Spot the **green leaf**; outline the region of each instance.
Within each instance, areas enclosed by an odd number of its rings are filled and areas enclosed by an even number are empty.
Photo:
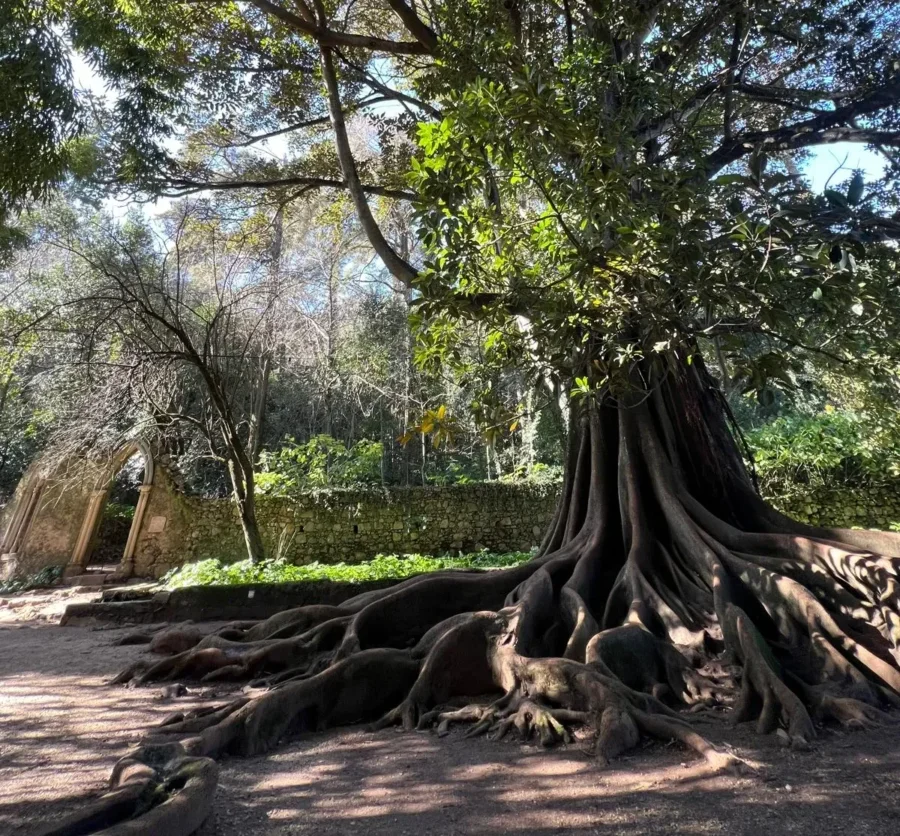
[[[847,203],[852,206],[858,205],[863,197],[865,188],[865,184],[862,172],[856,171],[850,181],[847,194]]]
[[[824,191],[824,195],[831,205],[840,208],[849,208],[848,199],[842,194],[834,189],[829,188]]]

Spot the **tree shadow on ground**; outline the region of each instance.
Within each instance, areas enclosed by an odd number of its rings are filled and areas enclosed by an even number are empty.
[[[651,745],[604,768],[578,745],[552,751],[511,743],[463,739],[462,734],[440,739],[430,734],[341,730],[305,738],[268,757],[224,762],[215,816],[202,829],[203,836],[236,836],[240,834],[436,834],[567,834],[615,834],[619,835],[728,833],[758,836],[761,831],[838,836],[892,836],[900,831],[900,735],[899,731],[827,735],[811,753],[780,750],[771,738],[757,739],[750,728],[728,733],[740,740],[739,753],[758,766],[746,775],[714,775],[678,747]]]
[[[720,722],[703,726],[709,738],[732,745],[759,768],[746,776],[712,775],[680,746],[648,745],[603,768],[580,743],[552,751],[508,741],[466,740],[459,732],[442,739],[430,733],[402,733],[392,728],[373,735],[357,728],[304,736],[261,758],[224,760],[215,810],[200,836],[244,836],[293,834],[391,836],[426,833],[441,836],[499,833],[551,836],[677,834],[807,834],[811,836],[896,836],[900,828],[900,728],[854,733],[828,732],[808,754],[780,749],[774,736],[759,738],[749,726],[731,730]],[[106,680],[144,652],[144,648],[110,646],[123,632],[47,626],[0,631],[0,833],[23,834],[80,806],[86,795],[103,790],[114,761],[165,714],[208,700],[208,690],[175,700],[161,699],[161,686],[133,689],[107,687]]]
[[[209,691],[194,690],[177,700],[162,697],[163,686],[143,689],[111,688],[105,683],[146,649],[139,646],[116,647],[111,644],[126,631],[61,627],[45,624],[0,629],[0,833],[24,833],[75,808],[85,797],[105,790],[113,764],[168,713],[208,703]]]

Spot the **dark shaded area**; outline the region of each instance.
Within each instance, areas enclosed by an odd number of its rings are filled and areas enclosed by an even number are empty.
[[[191,619],[196,622],[264,619],[284,610],[307,605],[336,605],[362,593],[384,589],[400,583],[402,579],[386,579],[358,583],[335,581],[308,581],[278,584],[267,583],[225,586],[190,587],[161,593],[125,589],[105,591],[100,602],[69,605],[61,623],[70,626],[95,623],[119,624],[175,622]]]
[[[95,536],[86,566],[107,566],[118,563],[122,558],[129,536],[139,495],[139,489],[144,479],[144,457],[138,453],[127,460],[114,479],[101,515],[100,524]]]

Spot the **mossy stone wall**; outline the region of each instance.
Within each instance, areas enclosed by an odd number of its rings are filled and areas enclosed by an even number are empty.
[[[834,485],[822,487],[797,486],[789,492],[768,498],[776,508],[794,519],[816,526],[847,528],[868,528],[888,530],[894,527],[900,528],[900,480],[888,484],[860,487]]]
[[[331,491],[294,498],[259,497],[258,516],[268,554],[296,563],[321,562],[357,562],[382,553],[442,553],[486,548],[495,551],[526,550],[538,545],[553,513],[560,485],[480,483],[460,486]],[[165,467],[158,465],[136,545],[133,566],[122,566],[123,571],[142,577],[159,577],[178,565],[212,557],[228,561],[244,559],[246,552],[236,510],[230,499],[214,500],[188,496],[179,491]],[[65,565],[69,560],[100,472],[88,465],[82,468],[68,467],[69,478],[58,475],[48,483],[17,557],[16,574],[29,574],[51,565]],[[824,527],[900,528],[900,482],[862,488],[839,485],[814,488],[799,485],[782,495],[768,497],[779,510],[799,520]],[[12,512],[8,506],[0,520],[8,524]]]
[[[557,485],[483,483],[463,486],[395,488],[360,491],[349,490],[333,491],[294,498],[259,497],[256,510],[267,553],[295,563],[322,562],[358,562],[382,553],[440,553],[486,549],[497,551],[527,550],[538,545],[555,509]],[[157,578],[176,565],[212,557],[229,561],[243,559],[246,553],[236,509],[232,501],[189,498],[155,484],[135,556],[135,574]],[[150,532],[149,520],[166,519],[163,531]]]
[[[482,483],[462,486],[390,488],[368,491],[336,491],[293,498],[259,497],[258,516],[268,554],[296,563],[321,562],[358,562],[382,553],[438,553],[485,548],[495,551],[526,550],[538,544],[553,515],[559,485]],[[191,498],[158,485],[154,490],[135,556],[135,574],[157,578],[174,566],[210,557],[228,561],[244,559],[246,553],[236,511],[232,501]],[[819,526],[889,528],[900,523],[900,480],[894,484],[865,488],[801,490],[770,499],[779,510],[799,520]],[[146,522],[154,516],[166,518],[166,530],[150,533]]]

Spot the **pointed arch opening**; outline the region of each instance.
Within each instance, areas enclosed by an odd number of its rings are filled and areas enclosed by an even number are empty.
[[[86,570],[107,570],[120,563],[125,553],[140,496],[140,488],[144,483],[145,460],[143,454],[137,450],[125,462],[113,478],[107,491],[99,517],[96,533],[90,545],[85,562]]]
[[[115,572],[119,575],[129,576],[132,572],[134,554],[153,483],[154,469],[153,457],[148,446],[143,441],[133,441],[121,449],[112,459],[95,484],[71,561],[71,566],[83,572]]]

